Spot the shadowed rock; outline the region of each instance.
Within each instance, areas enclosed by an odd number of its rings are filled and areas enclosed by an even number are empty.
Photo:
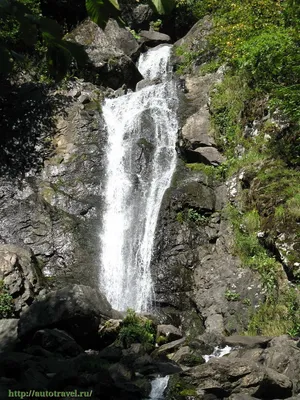
[[[98,338],[98,328],[101,321],[108,319],[112,316],[112,309],[105,296],[97,290],[87,286],[79,285],[74,285],[48,293],[44,299],[35,301],[32,305],[21,317],[19,323],[18,331],[20,339],[24,341],[38,330],[48,327],[53,327],[62,329],[71,334],[78,343],[85,348],[90,348],[93,344],[97,346]]]

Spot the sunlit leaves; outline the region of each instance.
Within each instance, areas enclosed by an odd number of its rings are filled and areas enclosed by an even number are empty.
[[[155,8],[157,12],[157,13],[162,15],[165,14],[169,14],[174,8],[176,4],[175,0],[153,0],[151,1]]]
[[[117,0],[86,0],[86,7],[88,14],[92,20],[96,23],[102,28],[104,28],[110,17],[117,17],[119,13],[119,6]]]

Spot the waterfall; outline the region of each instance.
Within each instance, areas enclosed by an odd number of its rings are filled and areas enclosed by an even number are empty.
[[[159,377],[155,379],[151,382],[151,391],[149,399],[152,400],[163,400],[164,398],[164,393],[168,385],[169,380],[169,376],[164,376],[166,377]]]
[[[131,308],[139,312],[147,311],[152,301],[153,289],[150,267],[156,225],[161,203],[165,190],[169,187],[176,164],[176,145],[178,126],[176,113],[178,105],[176,86],[172,78],[169,62],[171,47],[166,45],[150,50],[139,58],[138,67],[142,75],[147,79],[156,79],[155,83],[140,90],[114,99],[107,99],[102,107],[108,134],[105,197],[105,206],[100,237],[101,243],[101,255],[100,284],[113,308],[120,310]]]

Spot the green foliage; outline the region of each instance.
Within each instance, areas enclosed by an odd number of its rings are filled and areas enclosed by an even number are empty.
[[[176,220],[180,223],[182,224],[184,221],[184,215],[182,211],[181,211],[177,213],[176,216]]]
[[[269,255],[267,251],[259,241],[257,234],[260,227],[260,218],[256,210],[244,213],[239,212],[235,207],[232,206],[227,209],[228,216],[233,226],[235,239],[235,250],[240,257],[243,265],[257,271],[260,274],[263,285],[269,296],[273,296],[275,290],[277,289],[279,269],[279,265],[273,256]]]
[[[138,40],[142,37],[133,29],[129,29],[130,32],[136,40]]]
[[[159,31],[162,25],[162,20],[160,19],[156,19],[158,20],[152,21],[151,20],[150,25],[154,31]]]
[[[154,6],[158,14],[162,15],[165,14],[170,14],[173,9],[175,6],[175,0],[151,0],[151,2]]]
[[[202,50],[191,50],[189,49],[184,45],[175,48],[175,53],[176,55],[181,57],[182,58],[182,62],[181,63],[178,67],[176,71],[177,75],[179,75],[190,72],[190,69],[199,56],[201,56],[202,52]]]
[[[260,183],[259,196],[257,199],[255,196],[250,200],[262,213],[266,203],[273,207],[268,219],[265,223],[268,229],[275,232],[283,227],[290,226],[292,225],[300,219],[300,188],[299,186],[300,172],[297,170],[287,168],[282,161],[277,162],[273,161],[261,167],[257,174],[257,179]],[[270,222],[272,223],[270,227]]]
[[[32,52],[37,59],[40,59],[46,55],[47,65],[47,71],[58,80],[62,78],[68,70],[74,59],[78,65],[84,65],[87,59],[87,56],[82,46],[62,39],[62,30],[59,24],[54,21],[39,14],[39,8],[36,2],[7,0],[0,3],[0,23],[4,28],[0,36],[0,51],[1,55],[0,64],[0,73],[7,74],[13,71],[14,63],[22,61],[24,66],[24,62]],[[35,7],[27,7],[26,2],[30,5]],[[12,40],[5,40],[10,36]]]
[[[278,336],[284,334],[289,334],[292,336],[298,336],[300,333],[300,313],[299,309],[300,303],[298,288],[286,288],[276,299],[271,298],[265,303],[260,305],[259,309],[254,313],[250,321],[246,334],[251,335],[257,335]]]
[[[207,177],[212,179],[215,181],[221,181],[225,178],[227,167],[226,163],[220,164],[222,165],[216,166],[208,165],[200,163],[187,163],[186,166],[187,167],[192,171],[196,171],[203,172]]]
[[[120,8],[117,0],[86,0],[86,7],[89,17],[90,15],[91,20],[98,24],[100,27],[104,28],[110,17],[118,17]]]
[[[10,318],[13,316],[14,312],[14,304],[12,296],[10,295],[8,290],[5,286],[3,281],[0,281],[0,319],[5,318]]]
[[[189,208],[187,211],[187,217],[189,221],[198,222],[204,222],[206,219],[206,217],[198,212],[198,211],[192,208]]]
[[[122,23],[124,22],[120,18],[120,9],[119,5],[118,0],[85,0],[86,7],[89,17],[96,23],[101,27],[104,28],[110,17],[113,17],[117,19]],[[171,12],[175,6],[175,0],[149,0],[149,4],[153,7],[158,14],[162,15],[171,13]]]
[[[300,69],[299,64],[299,58],[300,54],[292,35],[286,29],[275,27],[264,31],[259,35],[254,36],[240,45],[237,49],[237,57],[236,61],[239,68],[249,75],[251,79],[260,85],[269,87],[273,83],[283,83],[285,79],[292,82],[298,79],[298,74]]]
[[[215,130],[218,145],[224,150],[226,149],[227,158],[233,156],[236,145],[242,143],[242,114],[245,108],[246,101],[250,99],[252,94],[243,75],[227,75],[222,82],[215,87],[213,96],[212,97],[211,107],[213,112],[212,123]]]
[[[166,336],[159,336],[156,340],[156,342],[158,345],[162,345],[167,343],[167,339],[168,340]]]
[[[197,392],[195,388],[190,388],[192,389],[185,389],[179,392],[179,395],[185,397],[193,397],[197,396]]]
[[[149,347],[151,348],[154,344],[155,340],[155,331],[154,326],[152,321],[144,317],[138,316],[133,309],[128,309],[127,314],[123,321],[123,324],[118,336],[119,341],[125,348],[129,348],[133,343],[139,343],[143,344],[146,348]]]
[[[177,212],[176,216],[176,220],[180,223],[187,222],[191,222],[199,224],[202,224],[206,222],[207,221],[207,217],[199,212],[199,211],[193,208],[189,208],[181,211]]]
[[[240,300],[240,294],[236,292],[229,289],[227,289],[224,294],[225,298],[229,301],[236,301]]]

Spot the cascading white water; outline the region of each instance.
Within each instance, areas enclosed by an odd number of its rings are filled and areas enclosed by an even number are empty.
[[[223,348],[222,348],[218,346],[215,347],[213,353],[209,355],[203,355],[204,360],[207,362],[212,358],[216,358],[217,357],[219,358],[224,356],[225,355],[230,354],[230,353],[232,349],[230,346],[227,345]]]
[[[139,312],[147,311],[151,302],[153,290],[150,269],[150,265],[156,225],[161,203],[165,190],[169,187],[176,164],[176,145],[178,126],[176,113],[178,104],[176,86],[171,76],[169,62],[171,46],[160,46],[142,55],[137,65],[142,75],[148,79],[160,78],[160,83],[146,87],[137,92],[132,93],[113,99],[106,100],[102,110],[107,127],[108,137],[105,197],[106,207],[103,218],[102,232],[100,238],[102,247],[100,275],[100,284],[113,308],[120,310],[131,308]]]
[[[149,399],[152,400],[163,400],[164,398],[164,393],[168,385],[169,380],[169,376],[164,376],[166,377],[159,377],[155,379],[151,382],[151,391]]]

